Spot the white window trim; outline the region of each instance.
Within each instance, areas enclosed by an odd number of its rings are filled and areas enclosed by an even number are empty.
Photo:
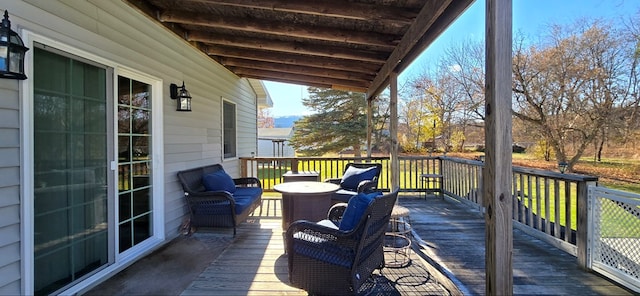
[[[80,282],[61,293],[63,295],[75,295],[87,289],[105,277],[110,276],[122,270],[138,259],[147,254],[149,250],[161,245],[165,239],[164,200],[164,185],[163,104],[162,100],[163,96],[162,80],[104,58],[97,55],[49,38],[23,28],[21,36],[26,47],[34,49],[34,42],[48,45],[69,53],[104,65],[114,69],[113,74],[113,92],[115,100],[117,81],[117,76],[121,75],[134,78],[152,85],[152,114],[153,176],[153,236],[148,240],[121,254],[115,254],[114,262]],[[34,212],[33,172],[34,164],[33,155],[34,151],[33,142],[33,111],[33,79],[21,80],[19,86],[20,102],[21,156],[20,182],[21,226],[21,289],[23,294],[30,295],[34,294],[34,224],[33,220]],[[33,77],[33,50],[29,50],[25,57],[25,74],[29,77]],[[115,180],[117,180],[117,170],[111,170]],[[114,144],[117,138],[117,129],[114,129]],[[117,227],[116,216],[113,223],[110,227]],[[115,117],[117,105],[113,103]],[[117,203],[113,212],[117,216]],[[114,242],[117,246],[117,230]],[[117,127],[117,120],[114,120],[114,127]],[[117,159],[117,155],[113,155],[113,160]],[[116,182],[111,186],[118,186]],[[113,154],[117,154],[116,148]]]
[[[222,96],[220,108],[222,116],[221,117],[221,136],[222,134],[221,142],[222,160],[227,161],[231,160],[238,159],[238,139],[237,135],[238,131],[238,107],[236,103],[223,97]],[[224,118],[224,104],[227,103],[234,105],[234,117],[235,123],[234,134],[235,144],[234,146],[235,152],[233,157],[225,157],[224,146],[225,133]]]

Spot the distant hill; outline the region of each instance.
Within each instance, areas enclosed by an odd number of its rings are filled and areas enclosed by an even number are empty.
[[[300,119],[302,117],[300,116],[283,116],[281,117],[274,117],[274,127],[277,128],[285,128],[292,127],[294,126],[294,122]]]

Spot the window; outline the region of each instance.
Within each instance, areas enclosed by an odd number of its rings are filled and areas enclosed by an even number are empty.
[[[223,148],[224,158],[231,158],[236,157],[236,107],[233,103],[223,100]]]

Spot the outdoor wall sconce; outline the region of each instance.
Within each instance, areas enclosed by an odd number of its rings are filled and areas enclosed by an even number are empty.
[[[25,53],[28,49],[24,44],[19,35],[11,29],[11,23],[10,23],[7,10],[5,10],[3,19],[0,28],[0,78],[14,79],[23,80],[27,78],[24,72],[24,61]]]
[[[170,84],[170,97],[175,100],[177,100],[177,106],[176,111],[191,111],[191,100],[192,98],[190,94],[186,89],[183,81],[182,85],[183,86],[179,87],[175,84]]]
[[[558,168],[561,173],[564,174],[566,170],[568,167],[568,163],[567,163],[563,161],[559,162],[558,163]]]

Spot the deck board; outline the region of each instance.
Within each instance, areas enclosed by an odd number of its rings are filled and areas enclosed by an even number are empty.
[[[399,199],[400,204],[410,209],[410,218],[416,237],[413,248],[420,253],[412,252],[412,264],[403,268],[386,268],[375,272],[370,282],[366,284],[360,294],[373,295],[449,295],[461,292],[467,295],[485,295],[484,220],[478,212],[461,204],[431,196],[426,199],[402,195]],[[181,295],[306,295],[306,292],[289,285],[287,259],[284,249],[279,203],[270,199],[260,217],[260,209],[245,223],[240,226],[232,243]],[[629,291],[596,274],[584,271],[578,267],[576,258],[546,243],[514,228],[513,267],[514,295],[633,295]],[[453,284],[461,291],[446,288]],[[452,276],[451,280],[444,278],[443,274]]]

